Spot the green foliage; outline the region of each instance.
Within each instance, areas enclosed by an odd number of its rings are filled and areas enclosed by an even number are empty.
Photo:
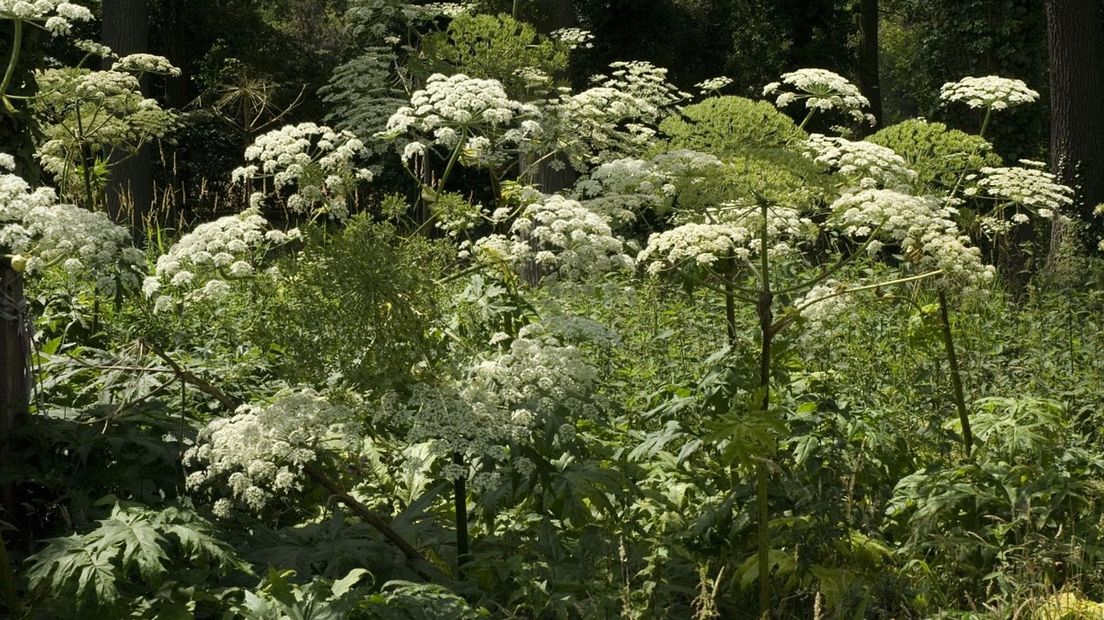
[[[904,158],[918,175],[918,183],[933,190],[950,191],[966,174],[975,173],[985,166],[991,167],[1003,165],[1001,159],[983,138],[957,130],[948,128],[945,124],[918,119],[911,119],[882,129],[867,138],[868,141],[891,149]]]
[[[539,34],[530,24],[516,20],[505,14],[495,16],[464,13],[452,20],[445,32],[431,34],[422,40],[425,74],[437,72],[446,74],[463,73],[470,77],[500,80],[512,98],[523,99],[531,83],[517,73],[522,69],[535,69],[552,79],[561,74],[567,66],[568,47]]]
[[[328,84],[319,91],[323,99],[332,110],[325,118],[337,129],[351,131],[360,136],[370,136],[385,129],[388,118],[405,103],[401,90],[396,83],[394,72],[397,56],[391,48],[382,46],[368,46],[359,55],[335,68]],[[368,146],[372,151],[381,152],[388,149],[388,144],[370,140]]]
[[[27,574],[32,593],[59,614],[90,617],[97,613],[120,617],[133,613],[171,614],[176,617],[193,609],[196,601],[205,598],[205,592],[190,587],[211,577],[246,568],[229,545],[215,538],[212,526],[189,510],[172,507],[159,511],[116,504],[109,518],[101,521],[96,529],[84,534],[48,540],[45,548],[29,558],[32,565]]]
[[[374,222],[366,214],[353,218],[344,230],[323,241],[320,233],[299,257],[282,265],[287,278],[265,303],[265,323],[258,326],[257,338],[279,349],[283,374],[297,381],[320,383],[339,378],[366,390],[401,383],[434,349],[428,330],[436,318],[440,290],[433,279],[441,274],[444,264],[441,248],[421,237],[401,238],[392,226]]]
[[[803,140],[804,134],[789,117],[779,111],[769,102],[752,100],[740,97],[725,96],[709,98],[699,103],[685,107],[680,113],[664,120],[660,125],[660,130],[668,139],[673,148],[686,148],[709,153],[721,158],[766,149],[779,149],[795,147]]]
[[[897,122],[913,115],[942,121],[955,128],[975,132],[981,120],[977,112],[942,105],[938,98],[939,88],[943,83],[971,75],[1000,75],[1023,79],[1031,88],[1040,89],[1047,84],[1047,56],[1045,17],[1042,3],[1031,0],[882,0],[882,90],[886,98],[887,122]],[[1006,159],[1035,158],[1045,149],[1047,106],[1043,104],[1008,111],[995,123],[990,136],[998,153]]]

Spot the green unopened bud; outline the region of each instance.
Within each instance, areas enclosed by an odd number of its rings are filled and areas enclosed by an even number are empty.
[[[13,270],[19,273],[23,273],[25,271],[27,264],[27,258],[21,255],[17,254],[11,256],[10,263]]]

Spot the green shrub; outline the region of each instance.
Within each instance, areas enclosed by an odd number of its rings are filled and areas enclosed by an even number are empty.
[[[722,158],[755,150],[784,148],[795,146],[803,140],[804,132],[796,126],[792,120],[769,103],[731,96],[710,98],[684,108],[680,114],[669,117],[660,124],[660,131],[669,138],[671,148],[686,148],[706,152]]]
[[[374,222],[366,216],[359,216],[334,238],[309,244],[297,260],[281,266],[287,277],[268,302],[267,320],[258,326],[261,338],[282,352],[282,372],[291,380],[319,383],[338,374],[358,387],[369,389],[401,382],[432,346],[426,335],[436,315],[439,289],[434,280],[443,270],[444,255],[439,246],[421,237],[400,238],[392,225]]]
[[[918,174],[918,182],[933,189],[952,189],[963,173],[974,172],[985,166],[1000,166],[1003,162],[987,141],[980,137],[950,128],[943,124],[919,119],[911,119],[882,129],[868,138],[870,142],[892,149],[905,159]]]

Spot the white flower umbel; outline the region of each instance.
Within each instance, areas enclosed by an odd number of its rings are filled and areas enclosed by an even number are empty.
[[[741,270],[753,259],[761,255],[764,229],[763,211],[759,206],[732,202],[707,211],[710,223],[690,222],[650,237],[647,246],[637,257],[638,263],[647,265],[647,271],[653,276],[669,271],[691,273],[698,269],[716,272]],[[804,245],[815,239],[818,233],[818,227],[797,209],[779,206],[769,206],[765,223],[767,254],[774,259],[792,257]]]
[[[548,133],[555,148],[565,154],[576,168],[583,170],[588,167],[628,156],[640,157],[655,143],[656,127],[660,121],[677,108],[677,104],[690,96],[666,81],[667,70],[644,62],[612,62],[610,74],[592,77],[593,87],[578,93],[564,93],[558,101],[551,102]]]
[[[427,148],[440,147],[456,155],[447,157],[450,161],[458,155],[463,164],[494,168],[503,164],[519,151],[527,151],[544,132],[539,122],[540,113],[537,107],[509,99],[501,83],[496,80],[473,78],[460,74],[449,76],[434,74],[428,78],[424,88],[413,93],[409,105],[399,109],[389,119],[385,131],[378,136],[390,140],[402,138],[409,140],[402,151],[404,161],[423,153]]]
[[[854,120],[874,124],[874,117],[863,111],[870,106],[869,100],[863,96],[857,87],[842,76],[828,70],[812,68],[804,68],[793,72],[782,74],[780,82],[773,82],[765,86],[763,92],[764,96],[775,95],[775,105],[780,108],[784,108],[795,102],[804,100],[806,109],[811,113],[815,111],[837,111],[851,116]]]
[[[240,214],[220,218],[212,222],[201,224],[174,244],[167,253],[158,258],[154,275],[146,278],[142,288],[147,298],[156,298],[155,309],[161,311],[173,308],[177,301],[187,302],[218,298],[230,292],[230,281],[249,279],[258,272],[265,254],[270,248],[300,237],[297,228],[287,232],[269,229],[268,221],[255,210],[248,210]]]
[[[94,281],[97,289],[106,294],[114,294],[117,286],[136,287],[145,264],[144,254],[132,246],[129,232],[111,221],[106,214],[91,212],[69,204],[58,204],[55,192],[48,188],[33,189],[21,178],[0,169],[0,251],[19,257],[20,263],[24,262],[27,275],[36,275],[55,265],[61,265],[69,276],[87,275]],[[15,163],[4,157],[2,164]]]
[[[376,423],[392,425],[405,430],[407,440],[413,444],[431,440],[442,454],[462,453],[469,464],[487,459],[501,467],[511,463],[511,444],[530,444],[535,434],[557,424],[556,441],[573,440],[573,420],[592,416],[594,408],[592,398],[597,373],[579,347],[560,341],[560,327],[536,324],[522,328],[507,346],[503,339],[498,350],[472,362],[457,379],[438,385],[419,384],[405,403],[393,396],[385,398]],[[471,476],[473,487],[491,487],[497,478],[475,466],[475,475],[454,466],[445,472],[448,477]]]
[[[688,223],[664,232],[653,234],[637,259],[640,264],[647,265],[647,271],[652,275],[658,275],[665,271],[679,271],[689,268],[713,268],[719,261],[728,257],[748,258],[752,252],[747,248],[755,236],[747,227],[731,224],[712,224]]]
[[[85,167],[109,166],[124,154],[133,153],[149,142],[164,137],[174,128],[177,116],[172,112],[161,108],[157,101],[143,96],[137,75],[121,70],[93,71],[80,68],[64,68],[43,70],[36,75],[40,91],[31,102],[31,107],[40,123],[45,140],[39,145],[37,155],[46,170],[54,176],[63,195],[71,199],[78,195],[87,202],[96,188],[85,184],[89,182],[95,183],[102,175],[98,173],[84,175]]]
[[[194,490],[220,481],[232,497],[252,511],[262,510],[274,498],[302,488],[304,466],[318,460],[326,451],[355,449],[360,443],[348,424],[351,417],[347,409],[333,404],[312,390],[280,394],[273,403],[266,405],[244,405],[228,418],[216,418],[198,433],[195,445],[185,453],[184,464],[195,469],[187,478],[187,486]],[[218,505],[222,516],[227,516],[230,506],[225,502]]]
[[[612,222],[620,224],[633,221],[641,211],[648,208],[661,210],[670,206],[680,189],[695,185],[722,170],[723,163],[713,155],[690,150],[676,150],[659,154],[650,161],[632,158],[621,158],[600,165],[577,183],[574,192],[584,203],[587,208],[609,217]]]
[[[625,252],[625,243],[614,235],[606,218],[588,209],[578,202],[558,195],[550,195],[525,208],[511,228],[511,233],[518,241],[513,247],[526,249],[525,254],[515,259],[529,259],[565,278],[575,278],[634,268],[634,261]],[[530,243],[519,243],[526,239]]]
[[[594,36],[590,31],[577,28],[561,28],[550,33],[550,37],[567,45],[570,49],[583,48],[588,49],[593,48],[593,44]]]
[[[261,136],[245,151],[246,166],[233,170],[234,182],[248,183],[271,178],[277,192],[291,188],[295,188],[286,199],[287,206],[294,212],[343,220],[348,216],[348,199],[360,181],[370,181],[373,175],[368,169],[357,166],[356,160],[366,154],[364,143],[349,131],[339,131],[312,123],[303,123],[296,125],[289,125]],[[263,190],[250,195],[250,206],[258,206],[267,195]]]
[[[93,20],[93,13],[87,7],[65,0],[0,0],[0,19],[24,21],[38,24],[55,35],[68,34],[75,22],[87,22]]]
[[[967,195],[977,195],[997,201],[996,211],[1003,211],[1009,207],[1021,208],[1042,218],[1052,219],[1073,204],[1074,189],[1058,182],[1054,175],[1040,169],[1029,167],[984,167],[977,176],[971,175],[970,180],[975,181],[976,186],[966,190]],[[1023,223],[1026,219],[1013,217],[1013,223]]]
[[[708,79],[696,84],[695,85],[703,95],[708,94],[715,94],[734,82],[731,78],[721,76]]]
[[[137,53],[121,57],[115,63],[112,68],[117,71],[123,71],[140,74],[145,73],[173,76],[181,76],[181,70],[171,64],[169,60],[161,56],[144,53]]]
[[[943,201],[929,197],[917,197],[891,190],[877,189],[867,189],[843,195],[832,204],[829,225],[846,235],[863,239],[874,238],[868,249],[875,253],[885,244],[897,247],[907,260],[917,265],[922,269],[941,270],[945,277],[971,286],[991,280],[994,274],[993,268],[982,263],[980,249],[971,246],[968,237],[962,235],[953,219],[954,210]]]
[[[891,149],[865,141],[853,141],[837,137],[830,137],[819,134],[811,134],[805,144],[805,155],[822,165],[846,178],[852,186],[858,186],[863,179],[871,179],[881,188],[896,188],[910,185],[917,177],[917,173],[910,168],[905,160]]]
[[[964,103],[972,108],[999,110],[1037,101],[1039,97],[1039,93],[1031,89],[1021,80],[990,75],[982,77],[967,77],[955,82],[948,82],[941,87],[940,98],[945,101]]]

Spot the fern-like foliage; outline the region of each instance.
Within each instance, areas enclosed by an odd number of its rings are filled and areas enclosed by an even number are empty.
[[[33,564],[27,574],[32,594],[43,599],[43,609],[48,608],[60,617],[83,617],[95,614],[117,617],[165,602],[156,599],[167,598],[188,607],[188,602],[180,600],[179,589],[204,583],[207,577],[248,570],[248,565],[240,560],[229,545],[215,537],[213,525],[189,510],[172,507],[157,511],[138,506],[123,506],[116,504],[109,518],[99,521],[97,529],[85,534],[76,534],[46,541],[46,547],[27,560]],[[192,583],[178,583],[180,578],[186,578]]]
[[[350,131],[362,137],[368,137],[385,129],[388,118],[400,107],[406,103],[400,81],[394,72],[399,56],[388,46],[368,46],[357,56],[337,67],[330,78],[329,84],[320,90],[323,99],[332,110],[326,117],[327,122],[338,129]],[[382,141],[366,140],[366,147],[376,155],[390,149],[390,144]]]

